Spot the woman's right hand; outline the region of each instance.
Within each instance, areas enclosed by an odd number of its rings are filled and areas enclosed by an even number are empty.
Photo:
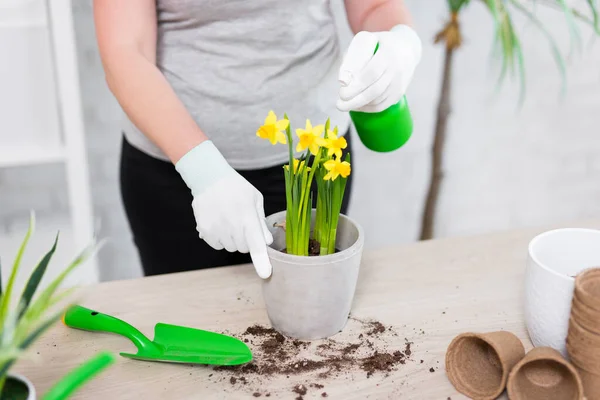
[[[230,166],[210,140],[205,140],[187,153],[174,165],[193,194],[192,205],[200,238],[216,250],[225,249],[230,252],[250,253],[257,274],[264,280],[271,275],[272,268],[267,253],[267,246],[274,240],[266,225],[262,194]]]

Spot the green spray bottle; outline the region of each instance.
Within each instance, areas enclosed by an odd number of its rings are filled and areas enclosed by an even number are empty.
[[[405,144],[411,136],[413,129],[413,121],[405,95],[399,102],[382,111],[373,113],[354,111],[349,112],[361,142],[369,149],[378,152],[389,152],[397,150]],[[377,44],[374,53],[378,50],[379,45]]]

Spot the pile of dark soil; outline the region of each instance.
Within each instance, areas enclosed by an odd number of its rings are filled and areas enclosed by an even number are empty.
[[[398,346],[398,335],[391,327],[387,328],[379,321],[365,321],[353,319],[357,326],[353,329],[346,328],[339,338],[307,342],[287,338],[271,328],[257,325],[247,328],[245,332],[236,336],[248,343],[253,352],[254,360],[246,365],[230,367],[220,366],[213,369],[228,376],[230,384],[239,389],[248,388],[254,397],[270,397],[272,393],[262,392],[256,388],[266,388],[268,380],[279,378],[291,379],[290,390],[296,396],[296,400],[302,400],[308,392],[318,391],[321,397],[328,397],[327,392],[323,391],[328,379],[335,378],[354,372],[365,373],[367,378],[380,373],[384,379],[412,358],[411,342],[406,339]]]

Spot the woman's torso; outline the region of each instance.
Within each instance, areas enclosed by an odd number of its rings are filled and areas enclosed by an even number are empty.
[[[157,64],[200,127],[213,141],[235,169],[255,169],[284,163],[288,155],[286,146],[272,146],[254,134],[271,108],[280,117],[287,113],[294,127],[303,127],[307,117],[313,124],[324,123],[328,116],[344,133],[349,124],[349,115],[338,111],[335,106],[339,85],[337,81],[340,53],[336,28],[329,0],[157,0],[158,25]],[[149,154],[166,160],[163,153],[128,121],[125,131],[127,139],[134,145]]]

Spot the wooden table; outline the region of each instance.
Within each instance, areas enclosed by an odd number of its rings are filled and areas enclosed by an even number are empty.
[[[403,347],[405,337],[413,342],[413,362],[408,362],[386,378],[374,376],[368,379],[362,371],[326,381],[324,389],[332,399],[461,399],[446,378],[443,365],[446,347],[454,336],[462,332],[508,330],[521,338],[527,351],[531,348],[523,320],[523,279],[528,243],[532,237],[552,226],[539,229],[523,230],[473,237],[457,237],[369,251],[365,253],[352,314],[360,318],[373,318],[393,327],[399,334],[397,346]],[[261,296],[260,281],[251,266],[245,265],[131,280],[103,283],[89,288],[82,305],[125,319],[151,337],[157,321],[217,331],[239,332],[256,323],[269,325]],[[154,399],[251,399],[254,388],[232,386],[227,379],[219,380],[219,374],[208,367],[135,361],[119,357],[115,364],[81,389],[74,397],[87,400]],[[40,361],[21,361],[14,370],[29,376],[41,394],[66,373],[100,350],[107,349],[115,352],[136,350],[132,344],[119,336],[78,331],[57,324],[30,349],[33,355],[39,354]],[[270,398],[293,399],[297,396],[290,391],[291,380],[284,377],[257,389],[270,392]],[[599,227],[600,220],[567,225],[571,227]],[[305,399],[320,397],[320,391],[309,391]]]

